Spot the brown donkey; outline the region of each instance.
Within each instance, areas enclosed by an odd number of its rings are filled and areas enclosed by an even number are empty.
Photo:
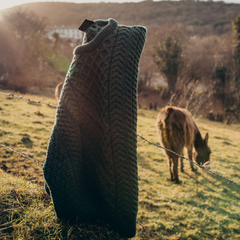
[[[57,100],[58,102],[60,97],[60,96],[63,85],[64,82],[61,82],[56,86],[55,91],[55,96]]]
[[[183,152],[184,146],[187,150],[189,159],[192,160],[192,156],[194,155],[194,161],[199,164],[203,164],[208,161],[210,161],[210,155],[211,151],[208,145],[208,131],[203,139],[197,126],[190,112],[185,109],[171,106],[167,106],[161,110],[158,115],[156,124],[157,130],[161,146],[171,150],[183,156]],[[178,156],[166,150],[164,150],[169,160],[169,168],[172,181],[179,183],[178,172]],[[181,172],[185,171],[183,170],[183,160],[181,157]],[[193,163],[189,163],[193,171],[194,170]]]

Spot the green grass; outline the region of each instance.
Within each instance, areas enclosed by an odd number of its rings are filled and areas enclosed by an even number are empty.
[[[185,159],[185,173],[179,173],[180,184],[171,183],[166,157],[160,149],[138,138],[139,201],[138,220],[142,225],[168,239],[240,239],[240,188],[217,176],[209,174],[203,171],[192,172],[187,161]],[[43,176],[41,167],[30,160],[21,157],[7,149],[0,147],[0,167],[4,165],[11,174],[0,172],[0,239],[120,239],[116,234],[108,230],[107,226],[102,227],[86,224],[61,222],[56,219],[50,199],[44,192],[43,185]],[[0,142],[41,162],[45,161],[45,156],[55,115],[55,109],[42,105],[30,104],[26,101],[15,99],[9,99],[4,96],[0,96]],[[211,170],[239,183],[240,159],[240,124],[230,126],[221,123],[211,122],[205,119],[199,119],[197,123],[202,134],[209,132],[209,144],[212,150],[211,159]],[[158,144],[158,139],[155,127],[157,112],[139,109],[137,133],[152,142]],[[132,239],[160,239],[137,224],[137,235]],[[57,105],[55,98],[29,96],[29,98]]]
[[[20,177],[14,177],[11,175],[4,173],[0,170],[0,215],[0,239],[44,239],[117,239],[121,239],[117,234],[110,230],[107,225],[102,223],[94,225],[88,223],[84,224],[78,222],[72,223],[57,220],[54,214],[53,205],[48,195],[43,190],[41,186],[27,182],[26,180]]]

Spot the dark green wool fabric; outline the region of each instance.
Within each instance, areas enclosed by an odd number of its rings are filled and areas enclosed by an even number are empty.
[[[136,133],[137,119],[137,84],[139,60],[145,43],[146,29],[141,26],[126,26],[120,25],[113,19],[107,20],[97,20],[89,27],[85,31],[83,44],[74,49],[74,56],[64,83],[48,148],[46,160],[43,167],[44,175],[54,206],[57,217],[71,219],[79,218],[83,220],[106,219],[121,234],[125,237],[133,237],[136,232],[136,217],[138,209],[138,184],[137,161],[137,137]]]

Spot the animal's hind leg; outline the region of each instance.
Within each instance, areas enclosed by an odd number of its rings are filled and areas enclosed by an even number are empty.
[[[178,161],[178,156],[174,156],[172,159],[173,163],[173,171],[174,179],[176,183],[179,183],[178,172],[178,163],[179,159]]]
[[[171,177],[171,181],[175,180],[174,179],[173,170],[173,165],[172,158],[169,157],[168,161],[170,174]]]

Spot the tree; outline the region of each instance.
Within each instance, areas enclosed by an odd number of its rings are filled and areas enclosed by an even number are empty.
[[[222,102],[223,106],[227,107],[232,104],[229,104],[229,96],[231,92],[228,90],[230,90],[230,86],[229,86],[231,78],[230,71],[226,66],[223,65],[215,68],[215,73],[213,79],[215,80],[214,83],[214,91],[216,95]]]
[[[12,11],[8,12],[4,15],[4,22],[9,28],[12,32],[15,37],[15,39],[19,53],[19,57],[21,58],[21,61],[24,65],[28,63],[36,63],[41,51],[41,45],[44,34],[45,28],[46,28],[46,24],[44,19],[40,18],[33,12],[21,9],[17,9]]]
[[[174,92],[176,87],[176,83],[179,79],[179,74],[182,67],[183,53],[186,46],[188,42],[191,33],[189,29],[184,26],[180,24],[171,24],[167,23],[169,24],[165,24],[159,28],[153,29],[154,32],[151,34],[152,38],[146,41],[151,42],[154,44],[158,41],[158,45],[152,48],[153,57],[154,61],[157,66],[160,73],[164,76],[166,81],[168,84],[168,88],[169,92]]]
[[[168,88],[170,92],[174,92],[175,90],[179,72],[182,62],[182,55],[183,49],[181,44],[179,40],[171,37],[168,37],[165,41],[160,41],[159,46],[155,46],[154,49],[154,58],[160,72],[163,73],[166,79],[168,84]]]
[[[206,86],[211,87],[212,83],[212,77],[214,74],[215,68],[223,65],[227,66],[231,60],[231,39],[224,37],[211,36],[203,37],[194,36],[189,40],[187,45],[184,49],[183,60],[183,66],[179,75],[179,79],[185,86],[191,85],[195,85],[200,84]]]
[[[28,39],[32,37],[37,35],[41,35],[44,31],[46,26],[44,19],[40,19],[35,13],[30,11],[19,9],[9,12],[4,15],[4,19],[6,23],[7,23],[12,27],[15,32],[16,36],[20,38],[21,39]]]
[[[233,65],[233,69],[234,77],[238,99],[239,101],[240,95],[240,13],[236,18],[234,22],[233,23],[233,31],[235,35],[235,44],[234,48]]]
[[[52,35],[55,40],[54,39],[54,44],[53,49],[56,49],[57,47],[57,45],[60,39],[60,37],[59,33],[56,32],[52,34]]]
[[[0,53],[1,51],[0,58],[0,62],[1,68],[0,73],[0,77],[3,81],[4,75],[5,75],[13,72],[17,63],[16,58],[14,54],[14,50],[13,46],[14,46],[12,37],[8,30],[2,25],[0,25],[0,43],[1,41],[0,48]]]
[[[39,68],[39,64],[41,57],[42,46],[44,39],[44,33],[46,25],[45,20],[38,17],[35,13],[28,11],[20,9],[9,11],[3,16],[4,26],[7,30],[7,34],[5,34],[5,38],[11,39],[11,44],[9,44],[11,54],[7,57],[15,61],[13,65],[5,64],[7,67],[6,71],[11,74],[5,86],[16,91],[25,92],[33,85],[33,79],[41,78],[41,76],[36,73]]]

